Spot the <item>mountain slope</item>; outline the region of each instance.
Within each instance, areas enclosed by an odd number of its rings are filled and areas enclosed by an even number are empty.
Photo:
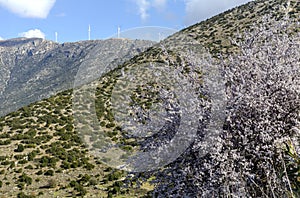
[[[22,191],[28,194],[38,195],[43,193],[45,197],[55,195],[69,196],[73,194],[79,193],[85,189],[88,197],[97,196],[97,193],[104,196],[110,194],[110,196],[140,196],[153,189],[148,183],[144,184],[141,191],[135,192],[130,189],[128,193],[125,188],[121,187],[123,182],[122,173],[112,174],[110,169],[103,170],[106,166],[96,161],[84,145],[75,128],[74,119],[71,105],[73,98],[71,89],[53,97],[33,104],[1,118],[0,124],[1,134],[1,148],[2,153],[0,169],[2,173],[0,177],[3,182],[1,190],[2,194],[12,196]],[[95,103],[98,118],[105,129],[109,138],[124,141],[120,136],[120,128],[111,116],[110,97],[116,82],[122,74],[122,67],[126,70],[151,61],[166,63],[168,58],[175,62],[179,60],[176,55],[181,51],[188,51],[190,44],[196,45],[200,44],[209,49],[212,54],[222,52],[226,55],[238,52],[236,46],[230,43],[230,38],[237,38],[236,34],[240,31],[247,30],[255,22],[262,21],[265,16],[270,13],[276,17],[280,17],[286,14],[287,1],[277,0],[271,0],[267,1],[259,0],[231,10],[183,30],[169,37],[161,43],[168,51],[170,57],[166,57],[165,52],[157,45],[128,61],[117,69],[110,72],[102,78],[95,82],[98,86]],[[299,2],[290,0],[289,15],[299,22]],[[39,153],[34,156],[32,161],[27,157],[32,151],[39,149]],[[85,119],[89,120],[89,112],[81,112]],[[43,163],[42,156],[53,158],[52,163],[47,159]],[[137,180],[128,182],[132,187],[136,187]],[[51,187],[50,178],[58,183]],[[133,142],[124,142],[131,146],[126,149],[134,147]],[[30,180],[24,176],[32,176],[32,182],[25,183]],[[51,176],[51,171],[46,174],[47,170],[53,170],[55,175]],[[73,155],[77,155],[77,160],[73,158],[67,159]],[[90,175],[89,179],[83,178],[84,174]],[[24,150],[18,145],[24,145]],[[94,182],[84,182],[90,179]],[[17,190],[11,193],[12,188]],[[96,167],[89,166],[90,163]],[[32,165],[33,169],[27,166]]]
[[[23,106],[50,96],[60,91],[72,88],[75,76],[81,64],[89,59],[97,57],[98,61],[103,63],[103,65],[110,63],[106,55],[111,53],[110,57],[119,60],[126,60],[153,45],[155,43],[148,41],[144,41],[138,40],[132,41],[124,39],[113,39],[93,41],[84,41],[80,42],[59,44],[54,42],[41,39],[34,39],[19,38],[2,41],[0,41],[0,103],[2,104],[0,108],[0,115],[4,115],[9,112],[13,111]],[[101,70],[100,66],[90,61],[92,68]],[[86,57],[92,54],[94,57]]]

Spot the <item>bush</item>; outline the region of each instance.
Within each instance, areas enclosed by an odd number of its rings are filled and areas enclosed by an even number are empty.
[[[91,170],[95,168],[95,166],[94,165],[90,163],[86,163],[85,167],[87,170]]]
[[[28,161],[33,161],[36,156],[38,153],[39,152],[35,150],[33,151],[29,153],[28,152],[27,158],[28,156]]]
[[[0,156],[0,161],[2,161],[6,160],[7,156]]]
[[[36,171],[36,175],[42,175],[43,173],[42,169],[41,171],[40,169],[37,173]]]
[[[89,185],[94,186],[98,184],[98,181],[95,179],[90,179],[89,181]]]
[[[11,142],[11,140],[9,139],[6,140],[2,141],[4,140],[0,140],[0,145],[9,145]]]
[[[18,144],[17,148],[13,151],[18,152],[23,152],[25,148],[24,147],[22,144]]]
[[[48,170],[43,174],[46,176],[53,176],[54,175],[54,171],[52,170]]]
[[[37,196],[31,195],[27,195],[23,192],[21,192],[17,194],[17,198],[34,198]]]
[[[17,163],[21,164],[25,164],[29,162],[28,161],[24,159],[22,160],[21,160]]]
[[[32,178],[28,176],[24,173],[19,177],[18,182],[28,184],[26,185],[31,185],[32,183]]]
[[[77,190],[76,191],[80,193],[77,195],[82,196],[86,195],[87,192],[84,188],[79,182],[72,180],[69,185],[75,189],[73,190]]]
[[[79,196],[83,196],[87,194],[87,190],[85,189],[84,188],[82,185],[77,185],[73,188],[80,193],[78,193]]]
[[[31,164],[29,165],[28,165],[24,168],[27,169],[33,169],[33,166]]]
[[[109,181],[112,181],[120,179],[124,174],[123,171],[117,170],[114,171],[110,174],[109,174],[107,178],[108,178]]]

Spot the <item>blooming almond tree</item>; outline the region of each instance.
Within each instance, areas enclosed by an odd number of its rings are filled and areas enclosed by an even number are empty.
[[[289,142],[296,147],[299,155],[299,141],[300,85],[300,39],[299,34],[296,30],[300,25],[289,20],[285,20],[277,21],[272,20],[273,25],[269,26],[262,25],[245,35],[243,41],[239,45],[241,52],[238,56],[230,57],[224,64],[225,71],[228,85],[229,102],[228,107],[228,115],[226,124],[227,128],[227,136],[229,152],[228,164],[231,164],[231,171],[228,172],[231,182],[245,182],[243,186],[246,193],[255,196],[277,196],[287,195],[287,190],[293,195],[293,190],[299,190],[299,182],[291,184],[289,176],[283,160],[282,149],[283,145]]]
[[[155,173],[157,186],[153,193],[155,197],[217,197],[221,196],[236,197],[294,197],[299,196],[300,178],[299,161],[300,119],[300,46],[299,24],[287,19],[277,20],[265,18],[260,25],[255,26],[251,31],[244,33],[238,42],[232,44],[239,46],[239,53],[224,58],[220,61],[211,61],[210,65],[219,65],[224,74],[226,85],[227,105],[223,131],[221,135],[222,139],[222,149],[218,152],[212,152],[203,156],[200,151],[203,140],[203,134],[199,133],[192,146],[174,162],[162,170]]]

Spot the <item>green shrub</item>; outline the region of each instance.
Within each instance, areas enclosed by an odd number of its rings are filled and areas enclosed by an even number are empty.
[[[95,166],[94,165],[90,163],[86,163],[85,167],[87,170],[91,170],[95,168]]]
[[[24,160],[21,160],[17,163],[21,164],[25,164],[28,163],[28,160],[23,159]]]
[[[33,169],[33,166],[32,165],[28,165],[24,168],[27,169]]]
[[[22,159],[26,156],[24,155],[15,155],[14,158],[18,160]]]
[[[80,196],[83,196],[87,194],[87,190],[85,189],[84,188],[82,185],[79,184],[75,186],[74,188],[78,193],[79,191],[78,195]]]
[[[24,173],[20,176],[19,177],[18,182],[22,183],[23,182],[28,185],[31,185],[32,183],[32,178],[28,176]]]
[[[42,175],[43,173],[42,169],[41,171],[40,169],[37,173],[36,171],[36,175]]]
[[[1,165],[9,165],[10,163],[10,161],[6,160],[2,162],[1,161]]]
[[[10,135],[7,133],[2,133],[1,135],[0,133],[0,138],[10,138]],[[0,129],[0,131],[1,131],[1,130]]]
[[[42,167],[46,167],[46,166],[50,167],[55,168],[56,164],[56,163],[58,160],[57,158],[53,157],[46,156],[42,156],[39,160],[41,168]]]
[[[6,160],[7,156],[0,156],[0,161],[2,161]]]
[[[63,161],[60,167],[64,169],[70,169],[71,168],[71,164],[67,161]]]
[[[48,170],[43,174],[46,176],[53,176],[54,175],[54,171],[52,170]]]
[[[27,195],[23,192],[21,192],[17,194],[17,198],[34,198],[37,196],[31,195]]]
[[[90,175],[86,174],[84,175],[79,179],[79,183],[81,184],[85,184],[85,183],[89,182],[89,181],[91,177]]]
[[[23,145],[22,144],[18,144],[17,148],[13,151],[18,152],[23,152],[25,149]]]
[[[116,171],[112,172],[112,173],[108,175],[108,180],[111,181],[119,179],[123,176],[123,172],[121,171]]]
[[[2,141],[4,140],[0,140],[0,145],[9,145],[11,142],[11,140],[9,139],[6,140]]]
[[[30,161],[34,160],[34,159],[39,152],[36,150],[31,151],[29,154],[28,152],[27,158],[28,156],[28,161]]]
[[[89,185],[94,186],[98,184],[98,181],[95,179],[90,179],[89,181]]]

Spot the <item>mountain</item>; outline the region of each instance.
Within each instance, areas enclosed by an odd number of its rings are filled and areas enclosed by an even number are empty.
[[[156,197],[157,193],[162,192],[164,188],[156,189],[150,182],[159,176],[167,179],[177,175],[182,175],[186,177],[186,184],[171,180],[165,185],[171,190],[178,190],[179,192],[175,197],[185,197],[184,191],[171,188],[176,185],[180,185],[182,189],[187,188],[194,175],[185,175],[183,169],[190,168],[193,164],[183,164],[171,174],[167,175],[162,174],[151,177],[151,173],[138,173],[135,178],[123,171],[108,167],[104,162],[115,159],[99,159],[89,147],[90,145],[103,147],[100,141],[104,131],[106,140],[121,145],[123,151],[130,154],[136,146],[136,142],[122,136],[123,131],[120,125],[114,117],[110,100],[116,84],[123,77],[123,73],[128,71],[137,72],[142,79],[150,79],[154,76],[144,75],[142,66],[150,62],[166,65],[183,65],[189,56],[189,51],[198,55],[205,54],[204,46],[215,58],[219,52],[225,57],[231,54],[240,53],[238,48],[230,39],[239,39],[239,33],[253,29],[252,25],[261,22],[268,27],[272,21],[267,15],[278,20],[287,15],[296,22],[293,24],[297,27],[295,33],[299,32],[299,9],[300,5],[298,1],[276,0],[257,0],[227,11],[212,18],[182,30],[127,61],[113,70],[109,71],[101,78],[86,85],[79,84],[81,79],[77,79],[79,88],[84,91],[97,83],[95,94],[91,98],[95,99],[95,103],[84,103],[76,109],[72,106],[78,102],[85,102],[89,95],[83,98],[75,97],[72,89],[61,92],[49,98],[38,101],[0,118],[0,178],[1,184],[0,193],[4,197],[21,196],[52,197],[56,196],[63,197],[71,196],[102,197]],[[131,97],[133,101],[147,109],[148,103],[156,104],[155,89],[155,84],[148,84],[152,89],[149,97],[139,97],[145,88],[141,86],[136,90],[137,94]],[[98,122],[102,130],[97,134],[89,133],[94,124],[86,126],[78,126],[78,121],[83,118],[82,124],[93,123],[94,119],[87,110],[89,105],[94,105]],[[221,163],[213,169],[202,174],[201,178],[209,180],[209,176],[222,167],[227,165]],[[166,140],[169,136],[159,135],[152,138],[157,145]],[[204,169],[209,159],[203,157],[203,164],[194,169]],[[190,69],[187,63],[182,72],[187,75]],[[83,74],[89,69],[88,65],[82,68]],[[82,136],[91,136],[88,143]],[[149,180],[143,181],[146,175],[150,174]],[[185,59],[181,59],[180,53],[186,55]],[[256,177],[249,175],[249,182]],[[209,194],[208,197],[219,196],[215,194]],[[184,92],[188,87],[180,87]],[[120,93],[126,93],[125,87]],[[209,189],[215,186],[204,186]],[[155,145],[145,144],[150,147]],[[242,166],[237,168],[244,170]],[[123,187],[126,185],[131,188]],[[262,185],[263,182],[256,185]],[[170,128],[174,127],[170,124]]]
[[[86,61],[90,61],[90,67],[101,70],[101,66],[93,61],[87,60],[92,58],[104,64],[100,65],[104,66],[112,61],[119,61],[121,62],[129,59],[135,55],[153,45],[155,42],[138,40],[115,39],[88,41],[84,41],[72,43],[65,43],[61,44],[37,38],[28,39],[26,38],[17,38],[8,40],[0,41],[0,101],[1,105],[0,110],[0,116],[16,110],[21,107],[42,99],[54,95],[58,92],[72,88],[76,74],[81,64]]]

